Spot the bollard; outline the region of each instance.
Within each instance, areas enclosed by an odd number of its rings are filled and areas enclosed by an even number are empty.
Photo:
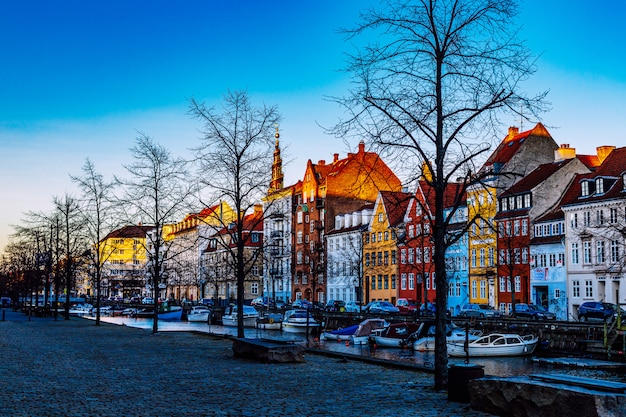
[[[478,365],[462,364],[464,365],[451,365],[448,370],[448,401],[465,402],[470,402],[468,385],[470,380],[481,378],[484,376],[484,370],[482,366]]]

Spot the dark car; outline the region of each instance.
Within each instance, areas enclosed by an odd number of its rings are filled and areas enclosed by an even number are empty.
[[[590,320],[596,320],[610,322],[616,319],[618,310],[616,305],[610,303],[594,301],[588,301],[590,302],[585,302],[578,307],[578,319],[582,322]],[[622,308],[621,314],[623,315],[626,313]]]
[[[308,300],[298,299],[292,302],[292,308],[297,309],[311,309],[313,306]]]
[[[518,318],[527,318],[535,320],[556,320],[556,315],[552,312],[548,311],[542,306],[531,304],[519,303],[515,303],[515,311],[511,316]]]
[[[324,310],[330,312],[345,312],[346,302],[342,300],[329,300],[326,305],[325,304]]]

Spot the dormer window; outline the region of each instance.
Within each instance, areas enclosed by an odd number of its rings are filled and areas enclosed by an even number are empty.
[[[581,184],[581,196],[585,197],[589,195],[589,182],[587,181],[583,181]]]
[[[595,182],[596,188],[596,193],[599,194],[603,194],[604,192],[604,179],[602,178],[597,178]]]
[[[623,190],[625,190],[626,192],[626,173],[624,173],[622,174]]]

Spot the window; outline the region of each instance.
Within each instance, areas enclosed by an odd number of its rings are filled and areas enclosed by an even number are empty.
[[[596,242],[596,252],[597,258],[596,256],[597,262],[598,264],[602,264],[606,262],[605,255],[605,242],[602,240],[600,240]]]
[[[391,287],[392,289],[396,289],[396,280],[397,282],[396,275],[394,274],[392,274],[391,279]]]
[[[489,247],[488,250],[488,266],[494,266],[495,262],[495,250],[493,247]]]
[[[520,227],[520,222],[519,220],[515,220],[514,223],[514,235],[516,236],[520,236],[521,226]]]
[[[611,255],[611,262],[614,263],[619,262],[620,258],[620,253],[619,240],[612,240],[610,245]]]
[[[424,247],[424,262],[426,263],[430,263],[430,248],[426,247],[425,249]]]
[[[486,297],[486,282],[485,280],[481,280],[480,283],[480,298],[485,299]]]
[[[427,272],[425,273],[424,274],[424,280],[426,288],[426,290],[429,290],[430,288],[430,276],[428,272]]]
[[[552,253],[550,253],[549,256],[549,267],[555,267],[556,265],[556,254]]]
[[[586,211],[584,212],[583,213],[583,226],[587,227],[591,226],[591,213],[590,211]]]
[[[472,267],[477,267],[477,254],[476,249],[472,249],[471,252],[471,259]]]
[[[572,296],[577,298],[580,297],[580,281],[578,280],[573,280],[572,283]]]
[[[480,261],[480,266],[483,267],[485,266],[485,250],[484,248],[480,248],[480,256],[479,263]]]
[[[527,236],[528,234],[528,221],[527,219],[523,219],[521,223],[521,232],[522,236]]]
[[[388,241],[389,239],[389,233],[390,232],[386,231],[384,233],[384,241]]]
[[[413,248],[409,248],[408,251],[408,262],[409,264],[413,264],[414,262],[414,250]]]
[[[389,289],[389,277],[388,275],[384,275],[384,289]]]
[[[381,223],[384,221],[384,216],[382,212],[378,214],[378,222]]]
[[[407,288],[407,277],[406,273],[402,273],[401,276],[401,290],[406,290]],[[409,274],[409,278],[410,280],[410,276],[413,274]]]
[[[603,210],[601,209],[596,212],[597,221],[597,225],[603,225],[604,223],[604,217]]]
[[[557,287],[554,291],[554,298],[557,299],[561,298],[561,290],[558,288]]]
[[[432,283],[432,289],[435,290],[436,288],[436,273],[434,272],[433,271],[431,275]]]
[[[379,231],[377,235],[377,238],[379,242],[382,242],[382,232]]]
[[[564,266],[565,262],[565,254],[563,253],[558,253],[558,262],[557,260],[558,266]]]
[[[404,249],[401,249],[401,264],[403,264],[403,265],[407,263],[407,256],[406,249],[402,248]]]
[[[297,244],[302,244],[303,242],[303,233],[302,231],[298,231],[297,234]]]
[[[587,241],[589,240],[583,242],[583,264],[591,264],[592,260],[591,259],[591,241]]]
[[[617,209],[615,208],[610,208],[610,215],[609,222],[612,223],[617,223]]]
[[[389,265],[389,253],[390,252],[386,251],[384,253],[384,265]]]
[[[259,283],[257,282],[252,282],[251,285],[250,290],[252,295],[258,295],[259,291]]]
[[[391,264],[396,266],[397,260],[396,250],[392,250],[391,253]]]
[[[581,196],[583,196],[584,197],[589,195],[589,185],[588,181],[585,181],[581,182]]]
[[[579,246],[577,242],[575,242],[571,244],[571,256],[572,264],[579,264]]]
[[[571,225],[573,228],[577,228],[578,226],[578,218],[577,213],[572,213],[571,220]]]
[[[382,265],[383,265],[383,254],[381,250],[380,253],[379,251],[377,255],[378,262],[377,262],[379,266]]]
[[[590,298],[594,297],[593,296],[593,285],[592,280],[585,280],[585,297]]]
[[[303,213],[300,211],[298,211],[297,214],[297,223],[300,224],[302,223],[303,219]]]
[[[414,238],[415,236],[415,230],[414,225],[410,224],[408,226],[408,237],[410,238]]]
[[[367,253],[365,255],[365,265],[368,266],[370,265],[370,255],[371,254]]]
[[[371,242],[374,243],[376,242],[376,233],[374,232],[372,233],[371,234]]]
[[[382,288],[382,275],[378,275],[378,289],[381,290]]]
[[[531,207],[531,195],[529,194],[525,194],[524,197],[524,207],[527,208]]]
[[[522,248],[522,264],[528,264],[528,248]]]
[[[506,289],[506,282],[504,277],[499,277],[499,291],[502,293],[504,293]]]
[[[473,280],[471,284],[471,292],[472,294],[471,299],[474,300],[477,298],[477,281],[475,280]]]
[[[515,264],[519,264],[521,262],[520,249],[518,248],[514,248],[514,262]]]
[[[377,277],[373,276],[371,278],[371,290],[375,290],[376,288],[376,278]]]
[[[515,291],[516,293],[520,293],[521,291],[521,280],[520,276],[515,276],[514,280],[515,284]]]
[[[597,178],[595,182],[596,186],[596,191],[595,189],[596,194],[603,194],[604,192],[604,183],[603,178]]]

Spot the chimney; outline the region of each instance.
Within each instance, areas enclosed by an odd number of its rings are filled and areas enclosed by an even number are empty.
[[[319,160],[317,165],[324,166],[325,164],[325,160]]]
[[[365,145],[363,141],[361,140],[358,145],[358,153],[364,153],[365,151]]]
[[[600,163],[604,163],[603,162],[608,156],[616,147],[614,146],[600,146],[596,148],[598,158]]]
[[[339,158],[339,153],[334,153],[333,158],[333,163],[337,162]]]
[[[571,148],[569,144],[561,144],[559,148],[558,149],[554,151],[555,158],[555,162],[560,162],[560,161],[572,159],[576,157],[576,150],[575,148]]]
[[[508,130],[508,134],[506,140],[512,140],[519,132],[519,128],[514,126],[510,126]]]

